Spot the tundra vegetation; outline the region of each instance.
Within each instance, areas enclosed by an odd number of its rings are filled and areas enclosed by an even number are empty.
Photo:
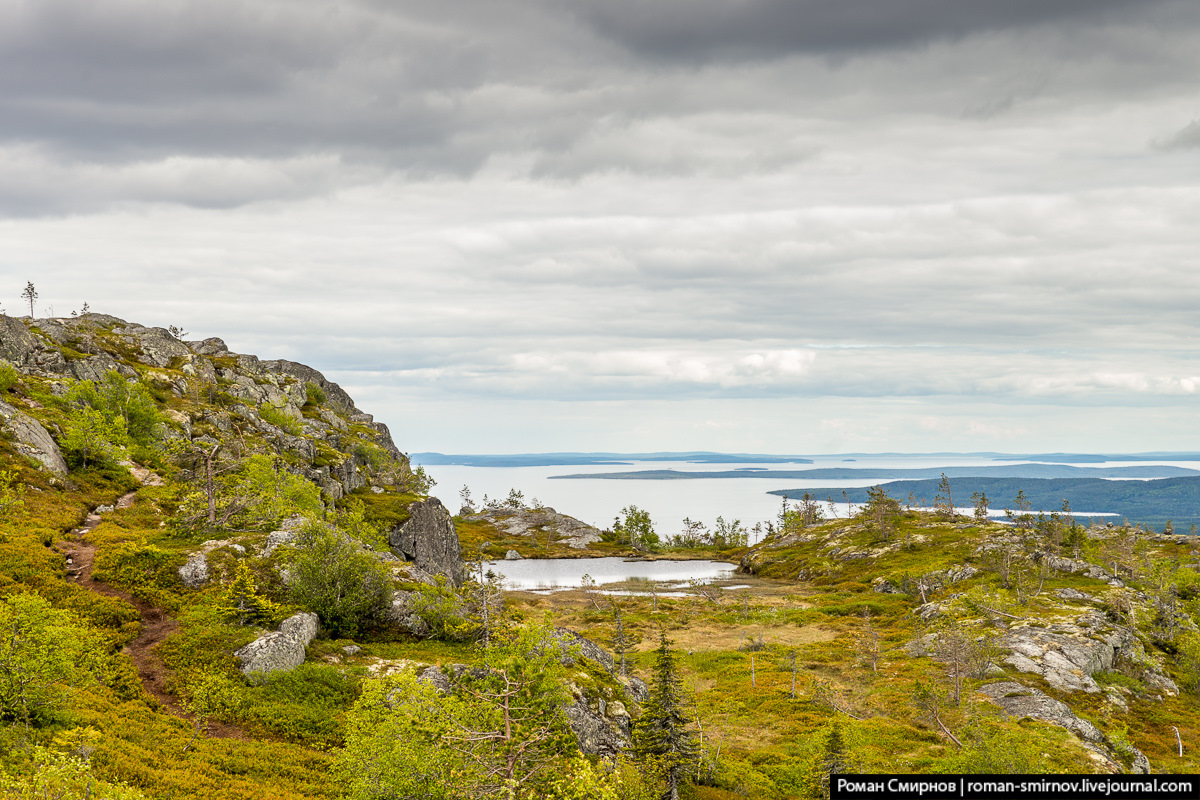
[[[1129,770],[1196,773],[1200,728],[1200,556],[1190,536],[1152,534],[1134,527],[1083,526],[1068,513],[1036,514],[1015,497],[971,498],[1012,508],[1011,525],[957,514],[949,490],[934,513],[912,510],[875,486],[855,517],[837,519],[813,496],[785,502],[754,548],[740,520],[662,531],[634,505],[596,543],[573,548],[553,531],[522,533],[479,515],[455,518],[455,533],[466,555],[644,555],[720,557],[742,566],[736,581],[696,585],[682,593],[630,582],[621,596],[601,594],[594,583],[546,595],[512,591],[475,565],[462,585],[393,556],[390,535],[412,517],[431,487],[380,427],[322,377],[305,367],[232,354],[217,340],[186,343],[170,332],[87,313],[67,320],[0,320],[0,709],[0,796],[79,798],[655,798],[822,797],[834,772],[1035,772]],[[236,652],[300,612],[315,612],[321,628],[293,669],[245,674]],[[1022,692],[1043,692],[1070,711],[1050,721],[1005,713]],[[1064,672],[1029,649],[1061,641],[1099,656]],[[539,504],[514,491],[493,508],[514,515],[535,513]],[[580,717],[608,731],[601,746],[581,732]],[[562,628],[606,648],[612,661]],[[1086,743],[1063,725],[1096,733]]]

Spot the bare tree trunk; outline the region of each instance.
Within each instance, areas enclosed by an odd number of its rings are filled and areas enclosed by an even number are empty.
[[[213,484],[213,460],[220,449],[222,445],[218,444],[206,455],[206,487],[208,510],[207,518],[210,525],[214,524],[216,520],[215,503]]]

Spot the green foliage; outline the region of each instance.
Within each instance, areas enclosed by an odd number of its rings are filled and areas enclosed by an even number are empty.
[[[86,468],[93,464],[114,461],[129,442],[123,419],[109,419],[100,411],[86,406],[70,416],[65,425],[65,435],[60,444],[71,466]]]
[[[23,506],[26,486],[18,480],[18,475],[15,471],[0,469],[0,517],[13,513]]]
[[[19,381],[20,375],[14,366],[10,363],[0,358],[0,394],[10,391]]]
[[[127,541],[101,550],[95,558],[93,574],[95,578],[128,591],[135,596],[174,611],[179,603],[178,594],[183,585],[177,571],[183,561],[182,555],[142,541]]]
[[[473,639],[479,627],[468,619],[463,601],[443,575],[437,575],[433,586],[422,584],[416,588],[416,592],[411,605],[413,611],[426,625],[434,637],[449,641]]]
[[[323,404],[328,400],[325,392],[317,383],[308,382],[305,386],[306,398],[306,405],[311,405],[315,406]]]
[[[492,650],[492,668],[480,678],[462,677],[453,695],[441,696],[409,672],[368,683],[362,697],[347,716],[346,747],[339,757],[337,771],[352,798],[468,798],[483,797],[542,798],[563,790],[556,776],[564,764],[574,766],[577,750],[559,705],[565,700],[557,646],[550,645],[546,627],[526,626]]]
[[[303,427],[300,422],[283,411],[268,403],[262,403],[258,409],[260,417],[268,423],[277,427],[294,436],[303,434]]]
[[[636,549],[643,550],[652,550],[658,546],[660,539],[654,528],[653,523],[648,512],[639,508],[634,504],[621,509],[625,519],[618,518],[614,521],[613,530],[619,543],[623,541]]]
[[[275,459],[263,454],[257,454],[246,460],[235,479],[233,489],[237,503],[244,508],[234,519],[240,523],[253,528],[268,528],[277,524],[286,516],[297,514],[311,518],[319,516],[323,509],[319,489],[311,482],[280,467]]]
[[[72,753],[57,752],[41,747],[33,747],[30,768],[21,774],[9,775],[0,774],[0,795],[9,800],[105,800],[143,800],[144,794],[122,784],[114,784],[97,780],[88,759]],[[93,749],[93,745],[86,745],[87,749]]]
[[[333,636],[353,636],[361,629],[374,623],[388,606],[391,590],[391,576],[387,568],[358,543],[325,524],[312,522],[302,528],[291,549],[287,560],[291,573],[288,586],[293,601],[319,615],[323,628]]]
[[[217,607],[219,613],[228,619],[235,619],[239,625],[254,623],[270,626],[278,622],[281,615],[281,608],[269,599],[258,593],[256,584],[248,564],[244,559],[237,563],[234,579],[230,583]]]
[[[93,681],[98,645],[92,632],[68,612],[55,609],[43,598],[30,594],[17,594],[5,598],[0,604],[0,718],[21,723],[27,726],[46,723],[65,707],[75,689]]]
[[[650,697],[634,726],[633,735],[634,752],[640,760],[653,764],[663,772],[669,789],[676,790],[682,781],[695,769],[699,754],[694,732],[689,729],[690,718],[677,663],[665,631],[660,631],[660,644],[656,654]]]

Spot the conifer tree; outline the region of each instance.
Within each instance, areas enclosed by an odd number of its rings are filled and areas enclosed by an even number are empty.
[[[660,644],[653,673],[653,686],[650,696],[634,728],[634,753],[641,759],[657,763],[666,777],[667,785],[663,800],[678,800],[679,784],[694,767],[698,759],[698,748],[693,731],[689,730],[685,696],[675,657],[664,631],[660,631]]]
[[[246,561],[238,561],[234,579],[227,589],[218,610],[226,617],[236,617],[240,626],[251,622],[272,623],[279,614],[279,607],[267,598],[259,594],[252,574]]]

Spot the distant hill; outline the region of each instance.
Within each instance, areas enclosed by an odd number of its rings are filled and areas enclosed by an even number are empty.
[[[862,480],[885,481],[904,479],[914,480],[940,478],[943,473],[952,478],[973,477],[1002,478],[1098,478],[1141,479],[1200,476],[1200,470],[1171,466],[1144,465],[1124,467],[1079,467],[1056,464],[1014,464],[1010,465],[916,468],[823,468],[799,470],[752,470],[740,469],[724,471],[643,470],[624,472],[594,473],[580,473],[549,477],[560,479],[663,480],[730,478],[832,480]]]
[[[626,465],[634,461],[661,461],[703,463],[778,463],[811,464],[811,459],[794,456],[751,454],[731,454],[702,451],[681,452],[625,453],[579,453],[575,452],[522,454],[444,454],[431,452],[413,453],[409,456],[413,463],[427,466],[448,465],[499,467],[594,465]]]
[[[967,477],[950,479],[950,484],[954,502],[959,507],[970,507],[972,493],[983,492],[988,496],[992,510],[1015,506],[1016,492],[1023,491],[1034,509],[1048,512],[1060,510],[1064,499],[1068,500],[1073,510],[1085,516],[1089,513],[1112,513],[1135,524],[1147,524],[1160,531],[1167,520],[1172,520],[1177,532],[1184,533],[1193,522],[1200,526],[1200,477],[1185,477],[1143,481],[1117,481],[1094,478],[1028,479]],[[918,503],[931,504],[938,493],[939,480],[902,480],[883,484],[890,495],[903,501],[911,494]],[[844,490],[851,503],[867,501],[867,489],[815,488],[775,489],[767,493],[795,498],[807,492],[821,499],[832,497],[836,501],[842,501]]]

